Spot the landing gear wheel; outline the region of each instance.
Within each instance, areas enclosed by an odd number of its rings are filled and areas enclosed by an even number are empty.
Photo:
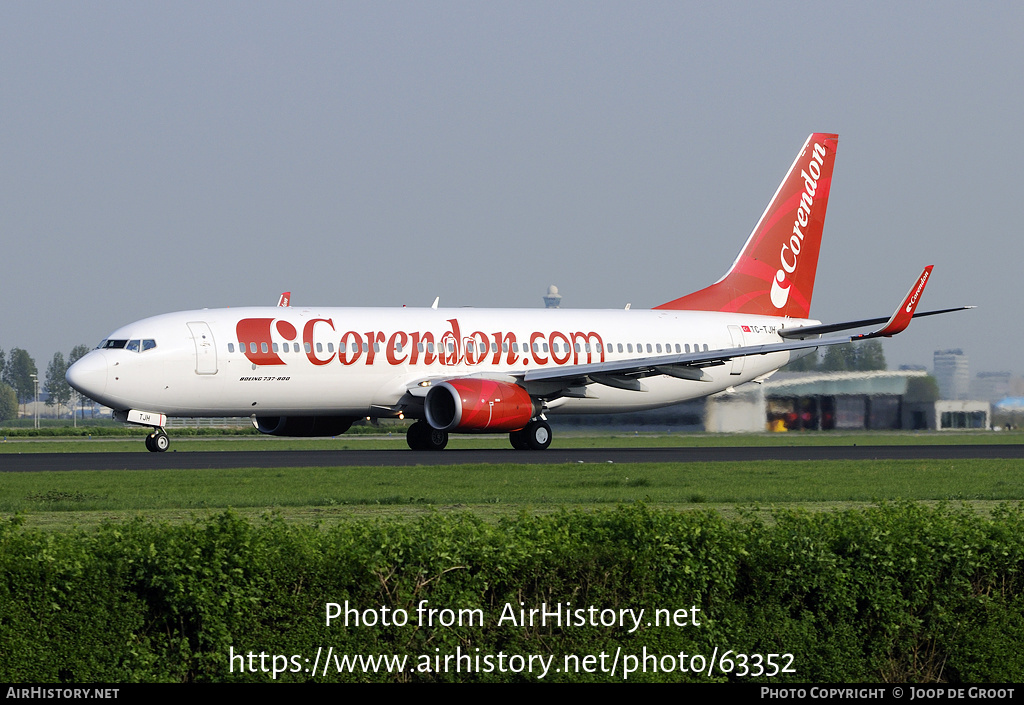
[[[446,447],[448,440],[448,433],[434,428],[424,421],[420,420],[415,422],[407,431],[407,443],[412,450],[442,450]]]
[[[428,437],[428,449],[440,451],[444,449],[448,442],[448,432],[431,428]]]
[[[162,428],[147,436],[145,443],[148,451],[152,452],[165,452],[169,447],[169,438]]]
[[[549,447],[552,439],[552,435],[550,427],[546,421],[542,420],[536,420],[530,422],[523,431],[525,437],[527,448],[533,450],[544,450]]]
[[[526,433],[526,428],[514,431],[509,434],[510,443],[515,450],[525,450],[529,449]]]
[[[422,421],[416,421],[407,429],[407,443],[410,449],[415,450],[427,450],[427,445],[426,435],[429,431],[429,425]]]

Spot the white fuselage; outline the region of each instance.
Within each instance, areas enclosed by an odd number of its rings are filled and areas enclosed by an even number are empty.
[[[396,416],[402,400],[419,382],[471,377],[513,377],[535,369],[565,368],[590,363],[653,358],[672,353],[721,349],[780,342],[779,328],[815,322],[754,315],[678,310],[594,310],[318,308],[261,307],[199,310],[154,316],[120,328],[74,366],[67,379],[84,394],[114,409],[139,409],[174,416],[303,415]],[[705,379],[697,381],[659,375],[643,379],[644,392],[591,383],[586,398],[557,397],[546,402],[545,409],[552,412],[601,413],[648,409],[705,396],[769,374],[800,354],[787,351],[739,358],[704,369]]]

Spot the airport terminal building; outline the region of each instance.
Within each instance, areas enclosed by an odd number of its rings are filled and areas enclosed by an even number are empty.
[[[761,385],[751,384],[709,398],[705,406],[704,423],[706,431],[732,432],[822,430],[902,430],[987,429],[990,425],[990,408],[988,402],[964,400],[940,400],[933,380],[923,371],[905,370],[901,371],[778,373]]]

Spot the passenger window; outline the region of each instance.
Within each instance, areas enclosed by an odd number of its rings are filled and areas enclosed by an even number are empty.
[[[250,352],[254,354],[257,353],[257,346],[256,342],[250,342]]]
[[[656,351],[659,353],[663,352],[662,351],[662,346],[660,343],[656,345]]]
[[[304,349],[306,354],[310,354],[312,352],[311,343],[305,341],[304,345]]]
[[[276,343],[272,343],[272,349],[274,353],[278,353],[279,352],[279,348],[278,343],[274,342]]]
[[[228,352],[230,353],[234,353],[234,343],[229,342],[228,345]]]
[[[648,353],[652,353],[653,352],[652,348],[652,344],[646,344],[646,348]]]

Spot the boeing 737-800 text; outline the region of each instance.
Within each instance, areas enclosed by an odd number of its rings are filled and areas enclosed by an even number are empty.
[[[545,449],[552,441],[547,413],[605,413],[650,409],[709,395],[746,382],[763,380],[787,363],[821,346],[896,334],[907,326],[914,313],[932,269],[927,267],[892,317],[826,325],[808,318],[837,145],[837,135],[816,133],[808,138],[729,271],[713,285],[650,310],[472,309],[405,308],[322,308],[289,306],[289,295],[283,295],[277,307],[200,310],[158,315],[119,328],[69,369],[66,380],[81,393],[113,409],[115,418],[153,428],[146,445],[152,451],[167,450],[166,417],[250,416],[260,432],[277,435],[318,436],[343,434],[358,417],[412,417],[406,440],[412,449],[442,449],[453,432],[507,432],[516,449]],[[879,329],[859,335],[820,336],[882,324]]]

